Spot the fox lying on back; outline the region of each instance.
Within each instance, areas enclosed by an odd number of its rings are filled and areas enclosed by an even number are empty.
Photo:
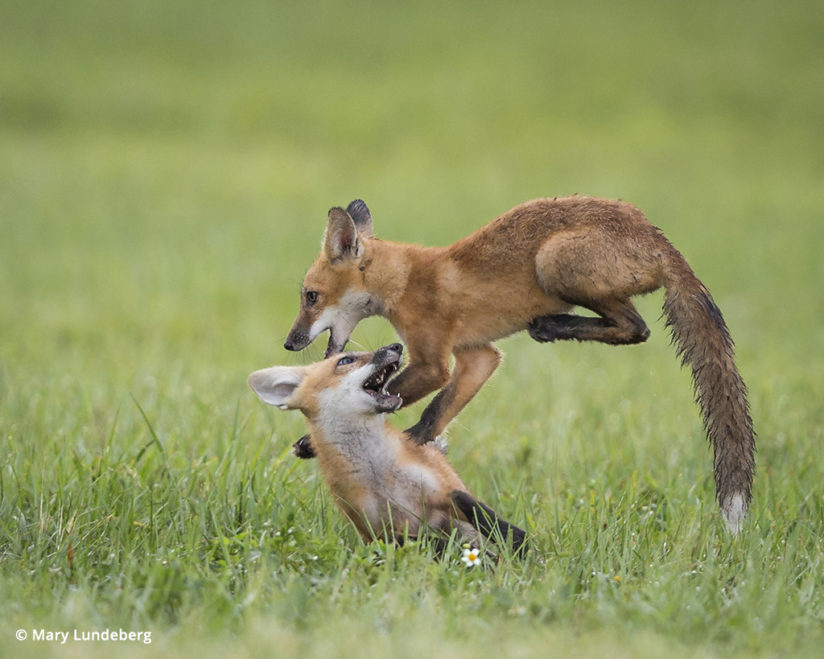
[[[491,342],[524,329],[539,343],[560,340],[598,341],[618,346],[646,341],[650,332],[629,298],[665,287],[664,312],[682,362],[690,365],[705,428],[713,448],[716,495],[729,529],[739,531],[751,498],[755,445],[745,386],[735,364],[732,341],[718,306],[682,256],[636,207],[622,202],[579,196],[529,201],[516,207],[462,240],[443,248],[393,243],[372,238],[372,217],[363,201],[353,201],[347,209],[331,208],[321,253],[304,277],[300,311],[284,345],[289,350],[302,350],[325,330],[331,331],[327,355],[342,350],[357,322],[370,315],[387,316],[409,349],[409,365],[388,386],[408,405],[440,388],[416,425],[408,431],[423,444],[436,437],[478,391],[500,363],[501,355]],[[593,311],[597,318],[569,314],[575,306]],[[449,356],[456,362],[450,375]]]
[[[283,409],[298,409],[308,418],[315,450],[325,479],[339,507],[354,524],[365,542],[377,537],[389,542],[417,536],[424,526],[447,534],[455,527],[466,541],[475,539],[479,531],[486,536],[505,538],[511,532],[513,548],[517,550],[523,545],[525,536],[522,530],[502,520],[489,508],[472,497],[443,454],[432,445],[420,445],[386,423],[385,414],[401,407],[401,398],[385,391],[389,377],[399,368],[403,346],[392,344],[372,353],[350,353],[335,356],[309,366],[278,366],[257,371],[249,375],[249,384],[263,401]]]

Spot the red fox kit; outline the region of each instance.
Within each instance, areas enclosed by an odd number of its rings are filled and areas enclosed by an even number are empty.
[[[445,248],[399,244],[373,238],[371,213],[361,200],[353,201],[347,209],[331,208],[321,253],[307,272],[302,287],[300,311],[284,345],[287,350],[302,350],[326,329],[330,331],[327,356],[343,349],[355,325],[366,316],[381,315],[389,319],[409,349],[409,365],[389,384],[388,391],[400,395],[405,406],[440,388],[410,433],[422,444],[436,437],[477,392],[501,362],[501,355],[491,342],[524,329],[538,342],[576,339],[619,345],[642,343],[650,332],[629,298],[665,287],[664,314],[682,363],[691,367],[696,397],[713,450],[716,495],[727,525],[736,534],[740,529],[751,498],[755,442],[745,386],[734,361],[733,344],[719,308],[682,256],[636,207],[623,202],[578,196],[530,201],[516,207],[474,233]],[[569,313],[575,306],[590,310],[598,316],[582,316]],[[449,354],[454,356],[454,370],[449,372]]]
[[[421,445],[388,425],[384,416],[403,405],[400,396],[386,392],[387,381],[400,366],[402,346],[394,343],[373,353],[345,353],[308,366],[277,366],[257,371],[248,376],[250,386],[264,402],[285,409],[298,409],[306,416],[311,430],[312,442],[325,479],[340,509],[354,524],[365,542],[378,538],[388,541],[400,541],[405,537],[416,537],[423,526],[448,533],[454,526],[466,540],[475,539],[479,531],[486,536],[505,538],[511,532],[513,548],[517,551],[524,544],[525,532],[501,519],[489,508],[472,497],[443,454],[431,444]]]

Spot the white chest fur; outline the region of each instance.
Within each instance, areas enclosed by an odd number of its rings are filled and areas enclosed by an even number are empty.
[[[324,446],[318,446],[325,477],[334,495],[346,499],[347,493],[357,491],[360,495],[357,501],[350,501],[375,529],[387,524],[391,513],[393,524],[397,526],[402,516],[409,525],[411,534],[417,531],[417,521],[426,517],[425,502],[429,496],[439,490],[438,477],[425,465],[411,460],[400,444],[402,440],[392,433],[387,433],[384,418],[381,416],[346,418],[339,417],[321,419],[319,424],[323,431]],[[327,452],[335,459],[322,459]]]

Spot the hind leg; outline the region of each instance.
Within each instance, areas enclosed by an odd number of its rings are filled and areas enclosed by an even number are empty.
[[[458,511],[465,517],[468,522],[487,538],[506,541],[511,540],[513,551],[517,553],[521,548],[528,549],[525,531],[501,518],[489,507],[476,499],[466,492],[454,489],[450,494],[452,502]]]
[[[560,340],[597,341],[613,345],[629,345],[644,342],[649,337],[650,332],[643,319],[629,300],[623,301],[616,300],[598,303],[584,302],[569,300],[571,304],[588,308],[599,314],[599,317],[587,317],[568,314],[556,314],[537,317],[530,322],[528,327],[529,335],[538,342],[549,342]]]
[[[569,304],[586,308],[596,313],[599,317],[589,317],[567,314],[554,314],[534,318],[529,325],[530,336],[541,343],[559,340],[597,341],[614,345],[636,344],[645,341],[650,331],[630,300],[632,296],[651,292],[663,284],[662,253],[654,238],[654,228],[648,225],[633,226],[631,231],[617,226],[591,224],[553,234],[539,249],[535,263],[538,282],[547,294]]]

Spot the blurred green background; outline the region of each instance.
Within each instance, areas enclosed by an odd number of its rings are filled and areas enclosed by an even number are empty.
[[[5,377],[38,376],[71,365],[74,377],[115,370],[113,381],[169,361],[226,372],[265,361],[290,359],[279,347],[295,312],[297,287],[318,246],[327,208],[363,196],[373,211],[378,235],[395,240],[445,245],[529,197],[583,193],[632,200],[666,233],[715,292],[745,355],[780,350],[781,359],[799,360],[821,344],[824,297],[820,295],[824,101],[821,75],[823,11],[818,3],[575,3],[309,3],[95,2],[34,2],[0,4],[0,218],[2,222],[0,348]]]
[[[319,248],[327,210],[359,196],[369,203],[380,238],[444,246],[529,198],[583,193],[632,201],[672,240],[712,291],[731,328],[761,441],[754,519],[765,526],[782,515],[802,515],[798,506],[821,480],[824,319],[824,225],[824,4],[817,2],[418,2],[131,2],[0,0],[0,437],[4,465],[2,511],[9,572],[46,570],[66,552],[61,530],[37,567],[15,534],[36,527],[44,505],[60,508],[66,482],[83,481],[102,456],[147,470],[134,475],[137,493],[155,465],[142,452],[155,428],[173,467],[201,469],[235,437],[236,417],[245,423],[237,470],[281,454],[304,430],[300,418],[265,411],[244,385],[248,371],[273,363],[304,363],[322,356],[323,342],[296,356],[281,347],[297,309],[301,278]],[[493,503],[534,492],[540,505],[528,514],[545,538],[565,514],[551,498],[570,483],[657,473],[680,503],[702,501],[714,521],[708,456],[686,373],[680,372],[660,319],[660,293],[639,304],[654,334],[646,346],[622,350],[596,345],[537,346],[524,335],[502,342],[507,362],[452,428],[453,460],[467,482]],[[60,621],[70,618],[44,579],[31,591],[15,586],[27,599],[6,609],[22,620],[29,606]],[[396,338],[386,320],[371,319],[355,330],[353,345],[373,348]],[[101,617],[127,615],[129,599],[107,608],[89,594]],[[291,466],[316,489],[314,465]],[[128,536],[113,551],[144,551]],[[422,407],[416,406],[397,423],[411,422]],[[154,426],[150,432],[134,401]]]

